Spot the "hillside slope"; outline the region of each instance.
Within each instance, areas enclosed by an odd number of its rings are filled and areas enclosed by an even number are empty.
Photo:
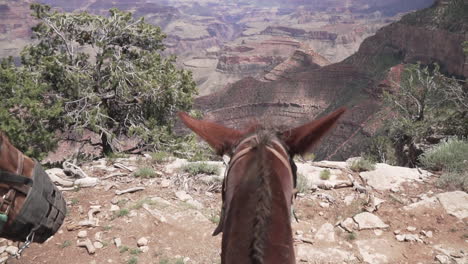
[[[327,143],[313,152],[320,158],[336,159],[340,160],[360,153],[365,145],[363,144],[383,117],[379,115],[381,92],[388,82],[387,77],[396,73],[402,67],[393,67],[405,63],[414,63],[419,61],[425,64],[437,62],[446,74],[464,78],[468,76],[467,67],[468,59],[463,52],[462,43],[468,39],[465,29],[467,23],[466,19],[453,20],[454,11],[457,15],[459,10],[465,10],[467,3],[460,0],[439,1],[429,8],[405,16],[402,20],[381,29],[373,36],[365,40],[355,54],[341,62],[319,68],[315,65],[285,72],[280,79],[267,83],[248,78],[228,86],[222,91],[197,99],[197,107],[205,112],[208,119],[236,127],[243,127],[253,119],[263,120],[268,117],[268,123],[278,126],[297,125],[315,118],[343,105],[349,109],[335,130],[326,140]],[[439,21],[433,24],[429,21]]]

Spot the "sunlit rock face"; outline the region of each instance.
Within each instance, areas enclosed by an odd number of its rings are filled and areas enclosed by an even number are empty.
[[[359,155],[365,146],[364,142],[370,137],[388,116],[383,116],[380,111],[381,105],[382,91],[393,88],[394,83],[399,81],[404,63],[415,63],[419,61],[426,64],[437,62],[445,73],[466,78],[468,75],[466,67],[468,61],[463,52],[462,43],[468,40],[467,34],[431,24],[411,23],[411,17],[404,17],[401,21],[382,28],[373,36],[366,39],[355,54],[340,62],[328,65],[323,59],[321,64],[315,63],[305,66],[292,58],[288,61],[293,67],[284,62],[271,71],[261,80],[247,78],[227,86],[218,92],[198,99],[197,106],[206,111],[206,118],[230,126],[240,128],[255,120],[267,120],[268,124],[281,127],[296,126],[318,117],[343,105],[347,106],[348,110],[335,129],[314,152],[318,159],[335,159],[340,160]],[[417,21],[424,21],[424,16],[433,12],[419,11]],[[292,56],[301,57],[300,51]],[[303,35],[305,31],[297,31]],[[434,5],[434,9],[440,8]]]

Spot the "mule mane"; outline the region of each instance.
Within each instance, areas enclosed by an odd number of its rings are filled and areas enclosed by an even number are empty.
[[[271,165],[267,158],[267,146],[271,146],[272,141],[280,141],[274,132],[266,130],[258,124],[249,128],[253,133],[245,138],[255,137],[249,142],[249,147],[256,152],[255,157],[255,161],[251,172],[256,174],[257,183],[255,200],[256,199],[253,224],[252,241],[250,247],[250,253],[253,263],[258,264],[262,264],[265,254],[265,246],[267,235],[267,230],[269,222],[271,218],[272,206],[272,193],[270,177],[271,171]]]

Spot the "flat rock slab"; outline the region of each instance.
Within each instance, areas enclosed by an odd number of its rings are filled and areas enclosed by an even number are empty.
[[[434,196],[435,197],[426,198],[422,200],[415,203],[413,203],[403,207],[404,210],[406,211],[410,211],[428,209],[434,209],[440,206],[440,203],[438,199]]]
[[[389,164],[378,163],[375,170],[371,171],[361,172],[360,176],[368,182],[366,183],[375,189],[383,191],[398,187],[405,182],[421,181],[431,175],[430,173],[424,170],[393,166],[387,165]]]
[[[302,261],[309,263],[346,263],[346,261],[352,261],[357,260],[353,253],[343,250],[335,248],[317,248],[316,246],[307,244],[299,244],[296,248],[296,258],[298,263],[302,263]]]
[[[348,180],[344,178],[340,180],[342,172],[340,169],[332,169],[314,166],[309,164],[303,163],[296,163],[297,167],[297,172],[305,177],[306,181],[309,186],[322,184],[325,182],[331,183],[329,184],[334,185],[344,182],[348,182]],[[331,173],[330,174],[329,179],[323,181],[320,177],[321,172],[327,170]]]
[[[390,255],[392,251],[394,251],[393,245],[390,244],[387,240],[383,239],[370,239],[368,240],[362,240],[356,241],[357,246],[360,253],[365,263],[373,264],[388,263],[396,263],[395,257]]]
[[[334,227],[333,225],[329,223],[324,223],[319,229],[315,235],[315,239],[327,242],[335,242],[335,236]]]
[[[456,217],[461,220],[468,217],[468,193],[461,191],[456,191],[452,192],[441,193],[436,196],[448,214],[452,215]]]
[[[382,221],[379,217],[371,213],[367,212],[363,212],[353,217],[354,221],[358,224],[358,229],[361,230],[370,229],[385,228],[390,227]]]

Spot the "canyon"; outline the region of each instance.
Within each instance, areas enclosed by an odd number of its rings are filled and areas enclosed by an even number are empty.
[[[388,118],[387,113],[381,110],[382,91],[389,88],[397,82],[405,63],[415,63],[420,62],[424,64],[438,63],[447,75],[465,79],[468,75],[468,59],[463,50],[463,42],[468,40],[466,33],[467,18],[457,21],[461,26],[456,30],[446,27],[447,23],[440,23],[450,18],[450,11],[454,11],[451,1],[438,1],[430,8],[404,16],[401,21],[393,23],[378,30],[376,34],[364,40],[356,53],[340,62],[322,66],[315,64],[304,67],[304,63],[298,63],[282,71],[273,70],[263,79],[246,78],[230,85],[217,92],[197,99],[197,107],[206,113],[205,118],[233,127],[240,128],[247,126],[252,120],[267,120],[266,123],[271,126],[297,126],[342,106],[346,106],[348,110],[335,129],[320,147],[313,151],[318,159],[341,160],[358,155],[365,150],[366,144],[384,120]],[[280,78],[272,78],[267,76],[280,76]],[[295,33],[304,34],[303,30]],[[442,13],[441,17],[433,16]],[[427,21],[422,24],[417,21]],[[272,80],[265,83],[265,79]]]
[[[167,35],[165,55],[176,54],[178,66],[191,70],[200,93],[195,103],[195,108],[202,111],[207,119],[240,129],[254,120],[260,120],[269,126],[281,127],[298,125],[318,117],[339,107],[346,106],[348,111],[335,130],[314,153],[320,159],[342,160],[361,153],[367,141],[385,117],[381,109],[382,91],[389,88],[396,81],[405,64],[419,62],[426,64],[437,62],[446,74],[464,78],[468,75],[467,62],[461,43],[467,39],[466,30],[453,31],[431,22],[427,18],[447,7],[447,1],[420,0],[409,3],[399,0],[386,1],[374,0],[344,1],[329,0],[323,1],[222,1],[208,0],[195,2],[178,0],[164,1],[135,1],[83,0],[79,1],[41,0],[63,11],[86,11],[104,16],[112,6],[129,11],[151,23],[160,26]],[[29,1],[0,1],[1,23],[0,56],[12,55],[18,56],[21,47],[30,42],[30,26],[36,22],[27,15]],[[408,15],[403,13],[429,7]]]
[[[114,1],[106,0],[40,0],[40,2],[67,12],[78,11],[87,11],[94,14],[106,15],[111,7],[132,12],[138,17],[144,17],[146,22],[160,26],[167,35],[165,55],[177,54],[179,66],[191,70],[198,87],[200,95],[207,95],[222,88],[228,84],[249,76],[259,79],[295,54],[296,50],[309,50],[318,54],[333,63],[339,62],[356,52],[363,40],[376,33],[378,29],[399,19],[402,13],[428,6],[433,0],[417,0],[408,5],[400,0],[389,1],[375,0],[343,1],[330,0],[320,1],[265,1],[259,0],[225,1],[215,0],[195,1],[173,0],[162,1],[140,0],[135,1],[125,0]],[[33,0],[20,0],[12,1],[0,0],[0,57],[13,56],[18,58],[21,49],[30,42],[31,33],[30,28],[36,23],[29,15],[29,5]]]

